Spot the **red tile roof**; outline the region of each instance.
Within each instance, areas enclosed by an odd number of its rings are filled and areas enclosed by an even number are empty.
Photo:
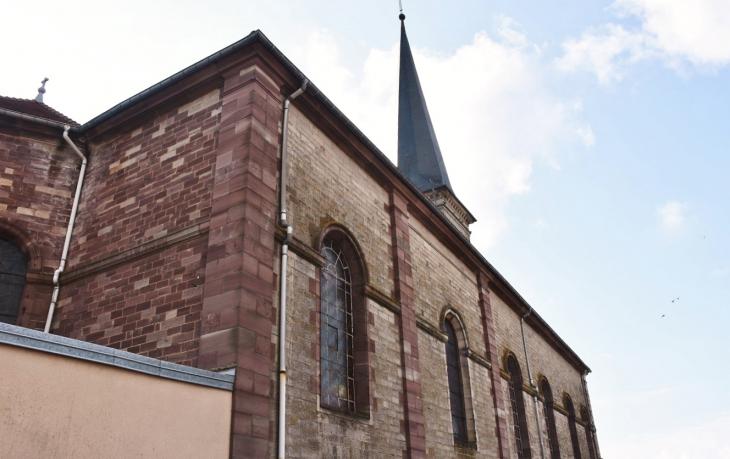
[[[9,97],[0,96],[0,108],[2,108],[50,120],[68,124],[74,126],[78,126],[78,123],[43,103],[34,100],[13,98]]]

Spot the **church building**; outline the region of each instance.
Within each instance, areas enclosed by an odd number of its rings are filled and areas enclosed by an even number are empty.
[[[82,125],[44,104],[45,80],[35,100],[0,97],[0,354],[1,458],[118,458],[400,458],[600,459],[586,378],[591,370],[470,242],[472,215],[457,196],[459,183],[451,183],[419,79],[401,13],[401,31],[397,166],[393,163],[259,30],[122,102]]]

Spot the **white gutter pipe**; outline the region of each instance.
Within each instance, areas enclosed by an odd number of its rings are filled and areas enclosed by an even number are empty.
[[[302,86],[285,100],[284,106],[282,134],[281,169],[280,200],[280,225],[286,228],[286,238],[282,246],[281,259],[280,279],[281,283],[279,317],[279,391],[278,448],[278,458],[282,459],[286,458],[286,385],[287,381],[286,372],[286,347],[287,341],[286,337],[287,317],[287,276],[288,248],[292,239],[293,227],[287,222],[286,199],[288,155],[288,125],[289,109],[291,101],[303,93],[307,88],[308,80],[304,79]]]
[[[73,203],[60,263],[58,269],[54,272],[53,279],[54,288],[46,322],[44,332],[49,334],[60,289],[59,278],[65,268],[72,234],[84,179],[87,162],[85,157],[68,136],[70,126],[64,125],[63,139],[69,144],[82,161],[74,199]]]
[[[543,435],[540,420],[538,405],[537,387],[535,385],[533,380],[529,361],[524,329],[524,319],[531,315],[533,311],[531,307],[528,312],[523,316],[521,317],[520,322],[522,336],[523,346],[527,368],[529,383],[533,391],[533,403],[539,439],[540,444],[541,456],[542,459],[546,459],[545,452]]]

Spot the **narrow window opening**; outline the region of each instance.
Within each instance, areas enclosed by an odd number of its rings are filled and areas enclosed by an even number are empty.
[[[462,377],[458,342],[455,330],[451,323],[447,320],[444,325],[447,333],[448,339],[446,343],[446,354],[451,413],[454,441],[458,444],[466,444],[468,441],[466,415],[464,399],[463,381]]]
[[[591,427],[590,419],[587,410],[584,406],[581,410],[581,417],[587,427],[585,428],[590,459],[596,459],[595,445],[593,435],[593,431]]]
[[[331,239],[324,239],[321,251],[327,261],[321,272],[321,338],[320,357],[321,375],[320,388],[321,404],[326,407],[348,412],[355,412],[355,387],[352,288],[350,269],[341,248]]]
[[[523,388],[523,381],[521,372],[518,364],[514,356],[510,355],[507,362],[507,368],[510,375],[508,386],[509,387],[510,403],[512,410],[513,423],[517,455],[518,459],[531,459],[531,453],[524,406]]]
[[[19,309],[27,271],[27,262],[25,257],[21,250],[5,238],[0,237],[0,322],[12,324],[16,324]]]
[[[542,390],[544,398],[544,411],[547,427],[547,436],[549,453],[551,459],[560,459],[559,443],[558,439],[553,406],[554,401],[551,388],[547,380],[543,378],[542,383]]]
[[[574,407],[572,401],[570,397],[566,395],[566,409],[568,412],[568,420],[569,428],[573,450],[574,459],[582,459],[577,431],[576,423],[576,419]]]

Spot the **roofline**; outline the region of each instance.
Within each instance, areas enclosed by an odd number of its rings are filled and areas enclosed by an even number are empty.
[[[75,132],[79,132],[78,127],[70,123],[65,123],[37,116],[3,108],[0,108],[0,115],[3,115],[28,121],[35,122],[35,123],[58,128],[64,131],[66,126],[70,126],[70,131]]]
[[[460,240],[517,299],[528,310],[533,310],[532,314],[553,336],[557,342],[567,350],[586,371],[590,373],[590,369],[578,356],[500,273],[471,243],[441,212],[397,167],[387,156],[383,153],[324,95],[320,89],[310,81],[307,91],[315,97],[361,142],[433,212]],[[70,131],[82,134],[138,103],[179,82],[189,76],[207,67],[220,61],[244,48],[257,43],[261,45],[275,57],[288,72],[301,81],[308,78],[258,29],[242,39],[197,62],[118,104],[110,109],[78,127],[72,127]],[[9,112],[20,115],[29,120],[63,129],[65,124],[1,109],[0,113]]]

